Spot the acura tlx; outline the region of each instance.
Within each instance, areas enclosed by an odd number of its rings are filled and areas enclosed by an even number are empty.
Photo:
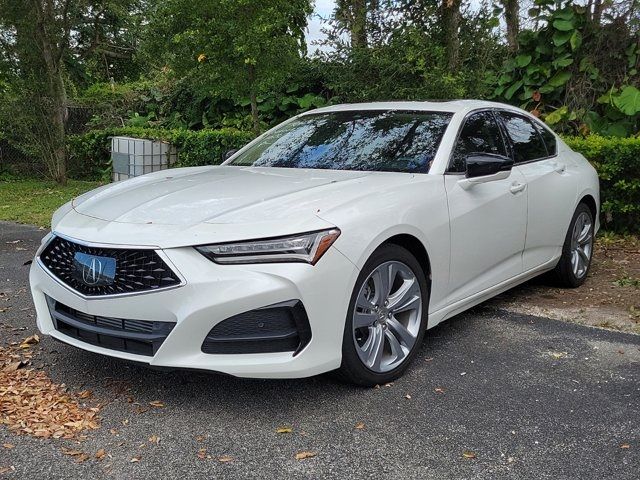
[[[43,240],[31,268],[30,281],[40,331],[70,345],[93,352],[160,367],[208,370],[244,377],[295,378],[336,370],[343,379],[363,386],[387,382],[401,375],[420,348],[426,329],[535,276],[549,271],[565,287],[581,286],[588,274],[599,217],[599,182],[593,167],[536,118],[517,108],[496,103],[468,100],[445,102],[403,102],[339,105],[304,113],[273,128],[227,158],[221,165],[165,170],[98,188],[67,203],[53,214],[52,231]]]

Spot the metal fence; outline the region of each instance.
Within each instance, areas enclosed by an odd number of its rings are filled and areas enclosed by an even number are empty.
[[[46,174],[46,168],[41,158],[34,157],[14,143],[9,140],[2,138],[2,129],[0,126],[0,173],[9,172],[13,174],[28,176],[42,176]],[[66,124],[66,131],[67,135],[81,134],[86,132],[91,129],[91,120],[97,115],[101,115],[104,111],[98,108],[79,105],[68,105],[68,116]],[[15,108],[20,108],[20,104],[16,104]],[[6,135],[8,138],[12,135]]]

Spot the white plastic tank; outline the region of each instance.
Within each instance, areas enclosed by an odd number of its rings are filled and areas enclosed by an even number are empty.
[[[167,142],[154,140],[118,136],[111,138],[111,157],[113,170],[112,179],[115,182],[152,172],[166,169],[176,162],[178,156],[176,147]]]

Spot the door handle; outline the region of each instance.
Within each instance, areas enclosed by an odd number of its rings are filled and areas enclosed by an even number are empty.
[[[516,194],[525,190],[526,186],[526,183],[523,183],[515,182],[511,185],[510,190],[510,192],[515,195]]]
[[[553,169],[556,173],[563,174],[566,170],[566,164],[554,161],[551,164],[551,165]]]

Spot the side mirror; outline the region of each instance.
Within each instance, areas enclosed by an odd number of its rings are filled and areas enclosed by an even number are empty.
[[[513,166],[513,159],[500,155],[484,153],[478,153],[476,154],[471,154],[466,157],[466,166],[465,179],[461,180],[459,183],[464,190],[468,189],[475,184],[485,183],[505,179],[509,177]]]
[[[238,152],[238,149],[232,149],[225,152],[225,154],[223,156],[223,162],[227,160],[236,153]]]

